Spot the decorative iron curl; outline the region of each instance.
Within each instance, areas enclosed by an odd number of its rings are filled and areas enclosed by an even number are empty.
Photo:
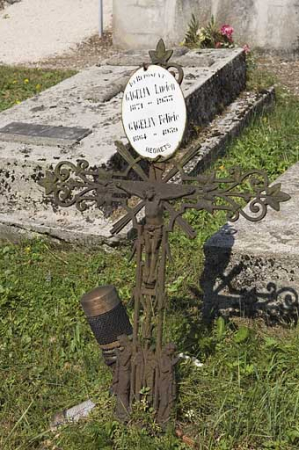
[[[45,190],[47,195],[52,194],[54,202],[57,206],[64,207],[69,207],[73,205],[81,212],[83,212],[95,205],[99,208],[105,205],[110,206],[114,203],[119,203],[126,204],[126,199],[123,192],[117,187],[113,180],[113,176],[102,169],[95,168],[91,168],[89,163],[85,160],[79,160],[76,165],[70,162],[66,161],[61,162],[55,167],[53,171],[47,171],[45,176],[39,183]],[[103,178],[99,179],[102,174]]]
[[[169,226],[169,230],[172,230],[176,220],[185,213],[187,209],[205,210],[211,213],[217,210],[222,210],[227,212],[227,219],[232,222],[237,221],[241,215],[247,220],[253,222],[261,221],[266,215],[269,207],[277,211],[280,211],[280,203],[289,200],[290,196],[281,191],[281,184],[276,184],[269,187],[269,180],[266,173],[260,170],[253,170],[242,173],[239,167],[230,170],[230,176],[226,178],[217,178],[215,172],[208,175],[201,175],[193,177],[187,175],[181,170],[181,177],[184,184],[191,183],[195,191],[193,195],[188,196],[188,202],[184,202],[179,209],[170,217]],[[241,188],[246,182],[249,186],[248,188],[241,190]],[[250,203],[245,207],[248,202]]]
[[[266,216],[267,212],[267,207],[264,202],[260,199],[254,198],[247,207],[253,214],[253,216],[248,214],[245,210],[241,209],[244,207],[242,205],[238,205],[237,208],[227,211],[227,220],[231,222],[235,222],[242,216],[247,220],[253,222],[257,222],[262,220]],[[226,208],[218,207],[214,209],[225,210]]]
[[[77,166],[71,162],[67,162],[63,161],[65,162],[61,162],[55,167],[54,172],[57,181],[64,182],[66,182],[69,178],[72,172],[77,172]]]
[[[265,193],[269,186],[269,180],[267,174],[261,170],[251,170],[242,174],[240,167],[230,169],[229,171],[231,178],[223,179],[215,179],[218,185],[223,183],[229,187],[218,190],[217,188],[213,195],[222,199],[229,205],[231,206],[227,213],[227,219],[233,222],[238,220],[241,214],[248,221],[257,222],[263,219],[267,215],[268,197]],[[250,188],[242,192],[234,190],[240,187],[247,182]],[[277,197],[278,203],[285,200],[280,196]],[[244,210],[244,202],[246,203],[250,202],[248,206]],[[235,199],[239,199],[243,201],[242,204],[238,203]],[[278,189],[277,194],[281,193]],[[227,209],[221,207],[218,209]],[[249,214],[250,211],[253,215]]]
[[[178,64],[174,63],[170,63],[165,66],[165,69],[169,71],[174,77],[179,85],[183,82],[184,76],[184,72],[182,67]],[[170,69],[175,69],[175,71],[174,71]]]

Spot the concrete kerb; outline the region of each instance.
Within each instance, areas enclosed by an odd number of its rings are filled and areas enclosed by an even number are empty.
[[[204,311],[207,318],[214,315],[257,317],[261,316],[270,322],[285,321],[298,321],[299,294],[299,183],[298,176],[299,162],[289,169],[274,182],[282,184],[282,190],[291,196],[291,200],[282,204],[279,212],[269,209],[265,219],[258,223],[247,222],[242,216],[236,223],[228,223],[224,226],[205,243],[205,266],[201,282],[204,293]]]
[[[260,93],[250,92],[244,92],[241,96],[225,109],[223,113],[215,118],[200,134],[200,136],[184,149],[186,153],[192,149],[195,155],[184,167],[185,171],[191,175],[201,173],[206,169],[221,156],[225,154],[227,147],[232,140],[240,135],[244,128],[257,116],[273,108],[275,101],[275,88],[273,87]],[[179,181],[179,174],[171,180],[174,181]]]

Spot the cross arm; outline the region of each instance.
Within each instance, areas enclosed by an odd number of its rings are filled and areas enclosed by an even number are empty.
[[[118,188],[117,183],[117,179],[113,179],[113,175],[102,169],[98,168],[92,168],[86,160],[79,160],[77,165],[67,161],[61,162],[52,170],[46,171],[46,176],[37,183],[45,189],[45,194],[53,197],[55,204],[61,207],[68,207],[75,205],[80,212],[84,211],[95,205],[98,207],[105,205],[110,205],[114,202],[124,204],[126,204],[128,197],[124,191]]]
[[[266,173],[260,170],[253,170],[242,173],[239,168],[233,168],[230,172],[229,176],[225,178],[218,178],[214,172],[208,175],[202,175],[198,177],[191,177],[183,173],[181,173],[183,183],[189,184],[193,187],[195,192],[190,196],[170,218],[169,229],[172,230],[175,223],[184,213],[187,209],[205,210],[212,214],[215,210],[221,210],[226,211],[228,220],[233,221],[237,221],[241,215],[248,221],[257,222],[263,219],[266,215],[269,208],[279,211],[281,203],[290,200],[289,194],[283,192],[279,183],[271,185]]]

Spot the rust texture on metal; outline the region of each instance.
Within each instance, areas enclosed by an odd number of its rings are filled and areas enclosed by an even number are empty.
[[[219,177],[214,173],[191,176],[184,172],[184,166],[193,155],[186,155],[172,165],[157,161],[148,163],[147,169],[142,169],[140,157],[134,158],[129,150],[120,142],[116,142],[117,150],[128,165],[124,172],[110,172],[100,168],[92,167],[84,159],[75,164],[68,162],[60,162],[53,171],[47,171],[46,175],[40,183],[45,189],[46,195],[51,195],[58,206],[65,207],[76,206],[79,211],[84,211],[90,208],[101,208],[117,204],[123,207],[127,213],[112,227],[111,234],[118,234],[130,221],[137,234],[132,255],[136,261],[136,280],[134,292],[133,339],[128,338],[128,333],[122,333],[118,337],[117,359],[113,379],[113,391],[117,398],[116,414],[122,420],[128,420],[132,403],[143,398],[156,410],[159,423],[163,425],[169,420],[171,409],[176,397],[175,376],[175,366],[178,361],[174,344],[164,342],[163,334],[166,305],[165,283],[167,262],[171,259],[168,237],[176,224],[191,238],[195,238],[196,232],[184,217],[184,213],[191,209],[212,213],[217,210],[226,211],[228,219],[232,221],[236,220],[241,216],[250,221],[256,222],[264,218],[269,207],[279,212],[281,202],[285,202],[291,197],[282,191],[280,184],[270,185],[267,174],[259,169],[243,172],[238,168],[232,168],[228,177]],[[165,50],[164,43],[160,41],[155,52],[150,54],[153,63],[161,65],[169,70],[173,68],[169,60],[173,52]],[[139,222],[136,215],[144,210],[144,221]],[[139,203],[133,207],[130,201],[133,197],[139,199]],[[181,182],[177,185],[173,180],[179,173]],[[180,82],[182,69],[175,66]],[[133,171],[135,177],[130,177]]]
[[[114,286],[110,285],[98,287],[83,296],[81,300],[81,304],[85,313],[87,317],[92,317],[103,314],[115,308],[120,302],[117,292]]]

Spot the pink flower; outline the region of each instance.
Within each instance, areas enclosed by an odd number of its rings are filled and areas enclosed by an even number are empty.
[[[222,43],[220,42],[216,42],[215,44],[215,48],[220,48],[222,45]]]
[[[247,45],[249,44],[245,44],[243,47],[243,49],[246,55],[251,51],[249,46]]]
[[[230,40],[232,40],[232,36],[234,32],[234,28],[229,25],[224,25],[222,26],[220,31],[222,35],[227,37]]]

